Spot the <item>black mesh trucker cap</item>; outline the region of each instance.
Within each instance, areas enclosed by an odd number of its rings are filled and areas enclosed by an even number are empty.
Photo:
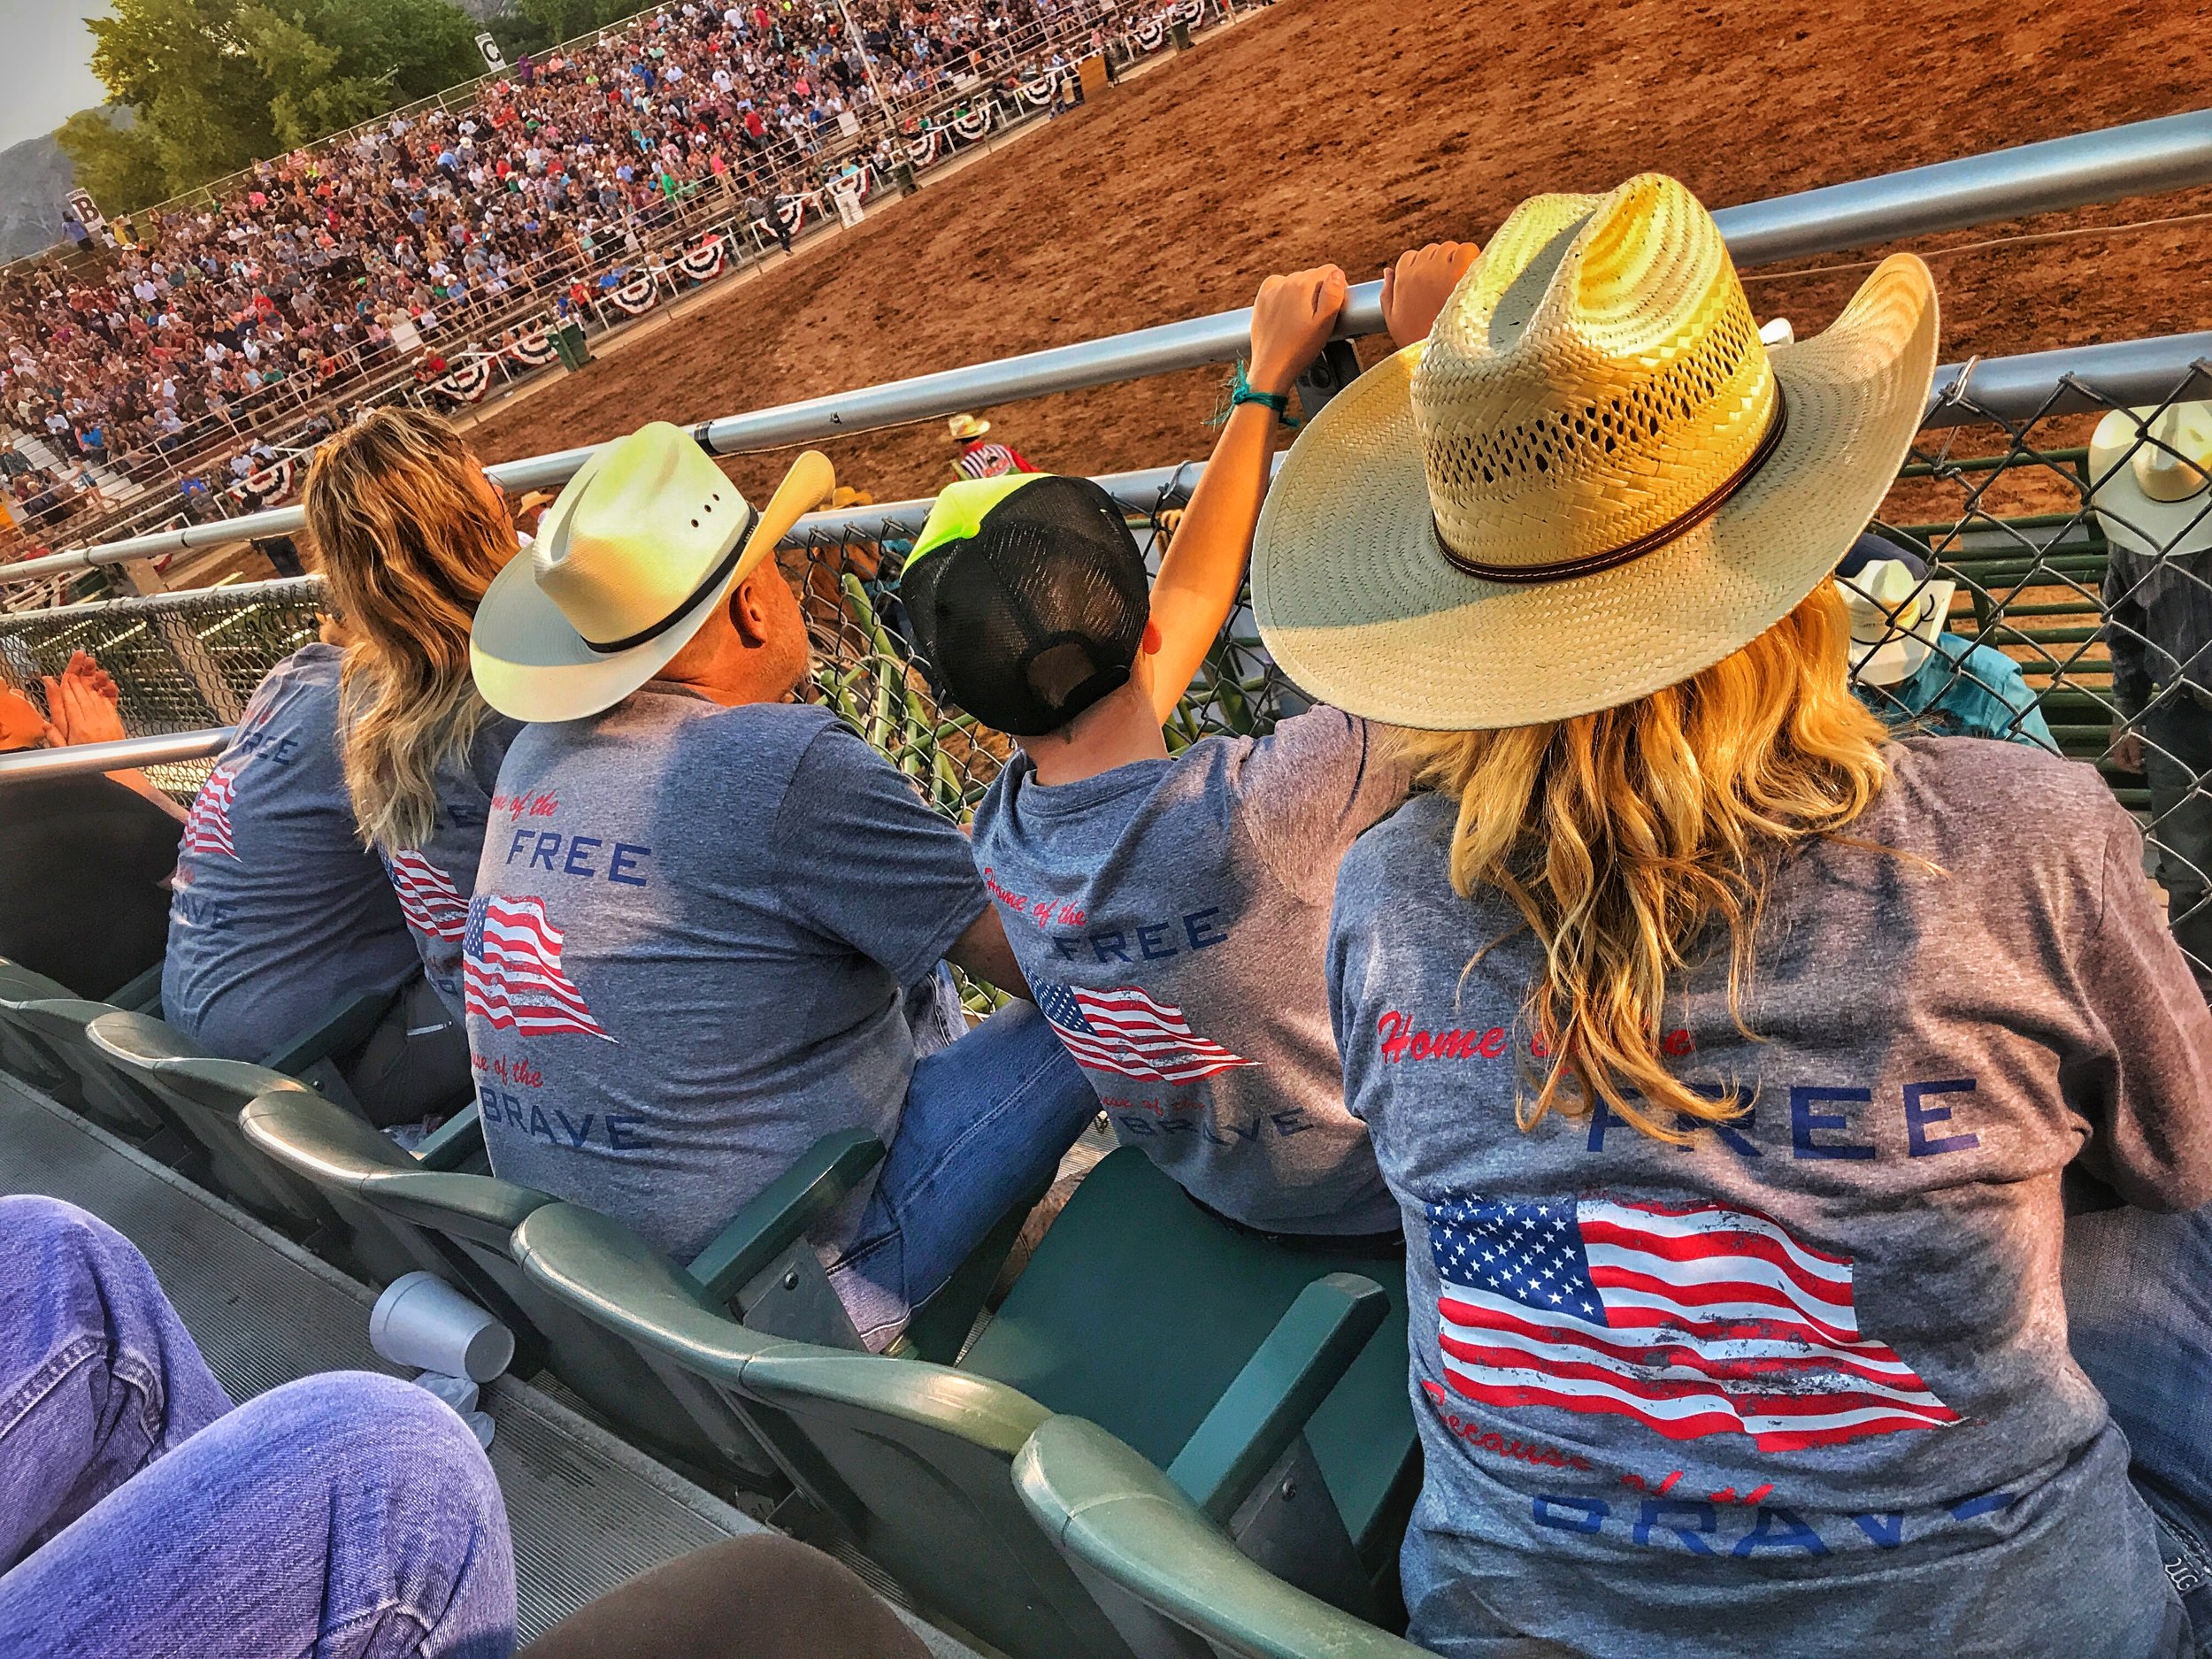
[[[1119,509],[1103,489],[1087,479],[1031,473],[955,483],[940,494],[901,577],[900,592],[917,647],[940,692],[986,726],[1018,736],[1044,735],[1063,726],[1128,680],[1150,611],[1145,562]]]

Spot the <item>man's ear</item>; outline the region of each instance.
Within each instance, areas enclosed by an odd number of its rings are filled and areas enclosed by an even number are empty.
[[[1157,622],[1148,618],[1141,641],[1141,650],[1142,654],[1149,656],[1156,655],[1163,648],[1164,637]]]
[[[764,560],[733,589],[728,602],[728,611],[744,645],[756,649],[768,641],[772,631],[766,595],[761,585],[763,579],[782,580],[772,558]]]

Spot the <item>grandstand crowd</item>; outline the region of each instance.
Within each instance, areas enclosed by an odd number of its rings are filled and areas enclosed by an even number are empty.
[[[853,1348],[889,1351],[1006,1217],[1020,1216],[1094,1118],[1193,1225],[1386,1288],[1384,1359],[1358,1420],[1418,1435],[1420,1484],[1397,1563],[1409,1639],[1441,1655],[1983,1654],[2169,1659],[2212,1652],[2212,1009],[2145,869],[2143,834],[2093,770],[2062,758],[2010,659],[1944,631],[1951,595],[1916,550],[1870,529],[1918,429],[1938,358],[1933,279],[1912,255],[1885,259],[1825,333],[1769,353],[1714,221],[1680,183],[1646,173],[1602,196],[1532,197],[1488,242],[1410,250],[1386,273],[1381,307],[1395,348],[1273,453],[1298,376],[1333,335],[1348,287],[1333,265],[1266,280],[1216,449],[1155,571],[1101,486],[1020,469],[961,478],[940,494],[895,585],[929,688],[1012,749],[964,832],[830,708],[810,703],[807,617],[773,549],[835,482],[817,453],[754,504],[682,431],[654,423],[602,448],[519,544],[511,509],[454,430],[424,412],[374,411],[319,447],[305,487],[308,540],[331,596],[327,631],[268,674],[187,815],[136,779],[75,778],[47,800],[36,893],[17,886],[0,950],[96,999],[147,965],[87,949],[157,934],[162,1020],[213,1055],[265,1056],[335,998],[373,992],[383,1018],[318,1079],[327,1097],[411,1146],[469,1102],[496,1176],[574,1207],[656,1262],[686,1263],[826,1135],[858,1130],[887,1148],[879,1171],[809,1233]],[[305,1651],[373,1627],[393,1653],[503,1656],[513,1646],[513,1588],[496,1485],[452,1417],[389,1380],[334,1373],[230,1406],[127,1242],[65,1207],[13,1200],[0,1242],[43,1271],[1,1279],[0,1396],[27,1377],[161,1375],[111,1455],[88,1455],[80,1387],[0,1428],[0,1458],[44,1457],[56,1498],[0,1481],[0,1649],[43,1657],[193,1631],[237,1578],[297,1578],[313,1594],[251,1598],[263,1652]],[[1261,636],[1310,703],[1263,736],[1164,737],[1249,580]],[[2201,605],[2134,588],[2123,721],[2208,706]],[[2116,539],[2212,487],[2212,410],[2193,408],[2142,461],[2103,469],[2093,502]],[[112,735],[112,687],[88,659],[0,710],[16,748]],[[131,821],[170,881],[69,882],[71,814]],[[727,1595],[694,1653],[745,1654],[758,1606]],[[1145,1305],[1190,1287],[1131,1284],[1098,1340],[1141,1342]],[[273,1558],[238,1548],[226,1516],[265,1491]],[[955,970],[1009,996],[985,1019],[949,1013]],[[150,1575],[134,1542],[157,1529],[207,1548]],[[2202,826],[2211,808],[2192,781],[2160,811]],[[2154,554],[2204,563],[2212,529]]]
[[[1086,49],[1117,8],[1104,0],[766,0],[723,7],[683,3],[518,65],[464,106],[431,108],[265,163],[211,200],[136,215],[143,245],[124,248],[99,275],[50,260],[0,272],[0,420],[45,442],[62,465],[23,470],[8,485],[23,518],[41,529],[106,507],[89,463],[148,484],[183,467],[177,507],[191,517],[212,516],[212,492],[235,488],[255,467],[232,465],[246,437],[305,413],[380,370],[398,368],[416,342],[485,338],[526,299],[537,314],[565,313],[626,279],[672,204],[720,190],[725,206],[775,228],[788,192],[817,181],[824,164],[886,172],[895,157],[891,132],[959,87],[1006,76],[1021,62]],[[871,115],[848,136],[840,118]]]

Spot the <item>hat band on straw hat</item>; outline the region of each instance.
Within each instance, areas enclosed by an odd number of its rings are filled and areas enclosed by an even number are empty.
[[[699,603],[727,579],[742,556],[759,521],[758,511],[748,506],[748,518],[727,552],[695,587],[669,614],[646,628],[618,641],[601,642],[578,633],[578,636],[590,650],[607,656],[631,650],[660,636],[686,618]]]
[[[1713,491],[1671,520],[1620,546],[1575,558],[1531,565],[1506,565],[1480,561],[1455,551],[1437,526],[1437,543],[1454,567],[1478,579],[1502,585],[1530,586],[1595,574],[1625,565],[1674,541],[1709,518],[1750,480],[1779,446],[1787,425],[1786,401],[1778,380],[1768,426],[1749,457]]]

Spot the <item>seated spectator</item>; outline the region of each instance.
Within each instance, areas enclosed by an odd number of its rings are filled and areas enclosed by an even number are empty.
[[[341,672],[339,741],[345,782],[361,836],[384,862],[422,961],[427,987],[465,1040],[462,942],[501,763],[519,726],[487,708],[469,672],[468,635],[481,594],[516,551],[516,534],[503,498],[453,428],[428,413],[389,409],[376,411],[318,450],[304,492],[308,531],[349,635]],[[411,1028],[438,1023],[435,1004],[420,998],[408,1014]]]
[[[164,1018],[186,1036],[217,1055],[257,1062],[308,1032],[342,1000],[365,992],[387,995],[388,1010],[363,1048],[334,1058],[334,1085],[380,1127],[416,1124],[468,1096],[466,1034],[429,987],[402,907],[380,861],[366,848],[348,794],[338,742],[342,649],[319,639],[276,664],[250,697],[234,736],[197,795],[185,826],[172,907],[163,983]]]
[[[1426,1473],[1402,1568],[1414,1641],[1455,1653],[1525,1635],[1581,1654],[1647,1653],[2177,1655],[2191,1629],[2174,1584],[2203,1581],[2208,1516],[2176,1500],[2206,1458],[2201,1433],[2139,1444],[2132,1486],[2128,1440],[2070,1356],[2059,1267],[2077,1268],[2059,1179],[2077,1154],[2133,1206],[2193,1210],[2212,1197],[2212,1024],[2140,875],[2141,836],[2093,772],[2023,746],[1891,737],[1844,687],[1847,624],[1830,575],[1889,488],[1920,419],[1936,358],[1937,303],[1926,267],[1909,255],[1883,261],[1828,331],[1769,357],[1713,221],[1674,180],[1645,174],[1605,196],[1538,196],[1515,211],[1420,347],[1371,369],[1302,434],[1271,493],[1253,559],[1260,627],[1286,672],[1344,709],[1403,726],[1420,795],[1347,856],[1337,890],[1328,973],[1350,1109],[1363,1118],[1408,1225],[1411,1348]],[[2155,1299],[2162,1320],[2185,1326],[2207,1273],[2201,1252]],[[2159,1331],[2118,1333],[2147,1367],[2172,1363]],[[2147,1444],[2192,1461],[2179,1472],[2144,1465]]]
[[[166,937],[167,882],[176,864],[182,810],[137,772],[0,781],[0,954],[91,999],[104,1000],[161,962]],[[123,739],[114,683],[82,652],[73,656],[62,676],[43,682],[50,718],[19,693],[0,685],[0,753]]]
[[[1836,584],[1851,626],[1850,677],[1860,700],[1893,729],[2030,743],[2056,753],[2058,748],[2017,664],[2000,650],[1961,638],[1943,628],[1956,584],[1931,579],[1921,557],[1875,534],[1861,535],[1836,570]]]
[[[1294,379],[1329,339],[1346,292],[1343,273],[1331,266],[1266,281],[1254,308],[1248,398],[1235,405],[1148,595],[1145,561],[1113,500],[1090,480],[1029,473],[951,486],[940,496],[902,576],[901,593],[923,654],[953,700],[980,721],[1022,741],[975,815],[974,852],[1037,1002],[1091,1080],[1121,1142],[1139,1147],[1195,1199],[1232,1221],[1273,1233],[1394,1236],[1399,1219],[1360,1125],[1346,1113],[1322,971],[1337,864],[1356,837],[1405,798],[1404,768],[1379,756],[1370,725],[1323,707],[1286,721],[1266,738],[1208,736],[1170,757],[1163,732],[1237,601],[1268,476],[1273,435]],[[1449,245],[1423,257],[1425,315],[1394,311],[1391,322],[1417,340],[1475,250]]]
[[[514,1573],[503,1502],[485,1455],[459,1417],[429,1394],[393,1378],[333,1372],[288,1384],[234,1409],[131,1242],[94,1217],[51,1198],[0,1196],[0,1650],[14,1659],[62,1659],[93,1654],[325,1655],[505,1659],[513,1646]]]
[[[495,710],[529,722],[503,763],[465,944],[469,1029],[493,1165],[502,1176],[612,1214],[676,1258],[695,1255],[730,1217],[826,1133],[864,1127],[890,1148],[871,1193],[828,1221],[816,1240],[862,1335],[880,1348],[1018,1200],[1041,1187],[1096,1108],[1089,1088],[1034,1008],[1018,1002],[918,1064],[904,999],[944,958],[1018,994],[1025,990],[961,833],[926,808],[905,777],[823,708],[793,703],[810,671],[810,648],[798,598],[770,555],[779,540],[833,488],[828,462],[810,453],[757,513],[683,431],[659,422],[599,450],[546,512],[528,557],[511,562],[480,605],[472,648],[478,686]]]

